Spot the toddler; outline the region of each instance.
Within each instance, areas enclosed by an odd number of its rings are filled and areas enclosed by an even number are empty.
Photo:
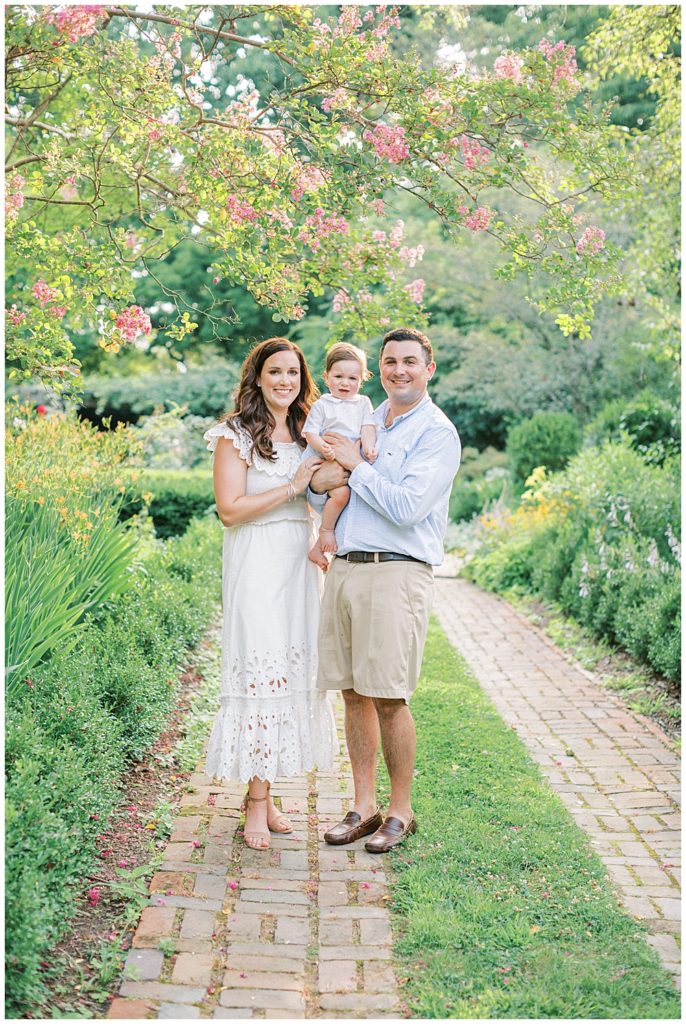
[[[362,452],[369,463],[376,459],[376,426],[373,419],[373,410],[369,398],[359,394],[362,383],[370,377],[365,352],[349,343],[339,343],[332,346],[327,355],[324,378],[329,391],[313,404],[303,428],[303,434],[312,450],[330,461],[334,458],[333,448],[320,436],[331,431],[361,442]],[[322,521],[318,539],[309,554],[309,559],[322,567],[323,552],[336,553],[337,547],[334,531],[338,518],[350,499],[350,489],[345,485],[331,490],[322,512]]]

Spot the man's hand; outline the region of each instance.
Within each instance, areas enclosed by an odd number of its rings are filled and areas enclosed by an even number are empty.
[[[364,461],[360,451],[360,442],[351,440],[336,433],[326,433],[322,438],[333,448],[335,460],[347,470],[351,471],[359,464]]]
[[[327,462],[323,466],[314,473],[310,481],[310,490],[317,494],[323,494],[335,488],[346,484],[349,474],[338,462]]]

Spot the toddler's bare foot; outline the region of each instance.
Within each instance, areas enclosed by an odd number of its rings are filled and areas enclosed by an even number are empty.
[[[319,533],[319,544],[322,552],[336,553],[338,549],[335,537],[335,532],[321,527]]]
[[[309,552],[308,555],[309,560],[318,566],[323,572],[327,572],[329,567],[329,563],[321,548],[319,539],[316,542]]]

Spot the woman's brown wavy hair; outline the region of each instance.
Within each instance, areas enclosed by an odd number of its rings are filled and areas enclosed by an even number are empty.
[[[303,354],[297,345],[283,337],[274,337],[257,344],[250,352],[242,365],[241,376],[234,402],[234,410],[224,418],[232,427],[237,419],[250,435],[254,451],[265,458],[275,462],[277,456],[272,443],[271,436],[276,424],[264,400],[258,380],[267,359],[278,352],[289,351],[297,355],[300,365],[300,389],[297,397],[287,411],[287,422],[291,435],[301,448],[306,448],[306,441],[302,435],[302,429],[312,404],[320,393],[313,381]]]

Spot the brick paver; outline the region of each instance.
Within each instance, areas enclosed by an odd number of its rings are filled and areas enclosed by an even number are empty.
[[[463,580],[443,577],[436,580],[435,610],[444,632],[463,657],[504,720],[514,728],[578,823],[589,834],[592,845],[607,866],[618,895],[630,913],[645,922],[652,934],[649,940],[674,978],[679,980],[680,830],[679,797],[680,760],[668,737],[653,722],[628,710],[613,694],[603,689],[590,673],[570,663],[549,638],[519,615],[507,602]]]
[[[398,1017],[399,989],[391,964],[392,936],[388,911],[383,860],[365,854],[363,840],[339,850],[326,846],[322,834],[352,806],[352,783],[343,741],[331,772],[278,782],[273,786],[294,826],[293,834],[273,838],[268,854],[248,850],[236,833],[240,820],[239,809],[245,786],[210,785],[200,766],[190,780],[191,791],[184,794],[161,867],[152,880],[150,905],[143,910],[119,989],[108,1016],[117,1018],[208,1019],[351,1017]],[[339,734],[342,738],[342,700],[337,703]]]

